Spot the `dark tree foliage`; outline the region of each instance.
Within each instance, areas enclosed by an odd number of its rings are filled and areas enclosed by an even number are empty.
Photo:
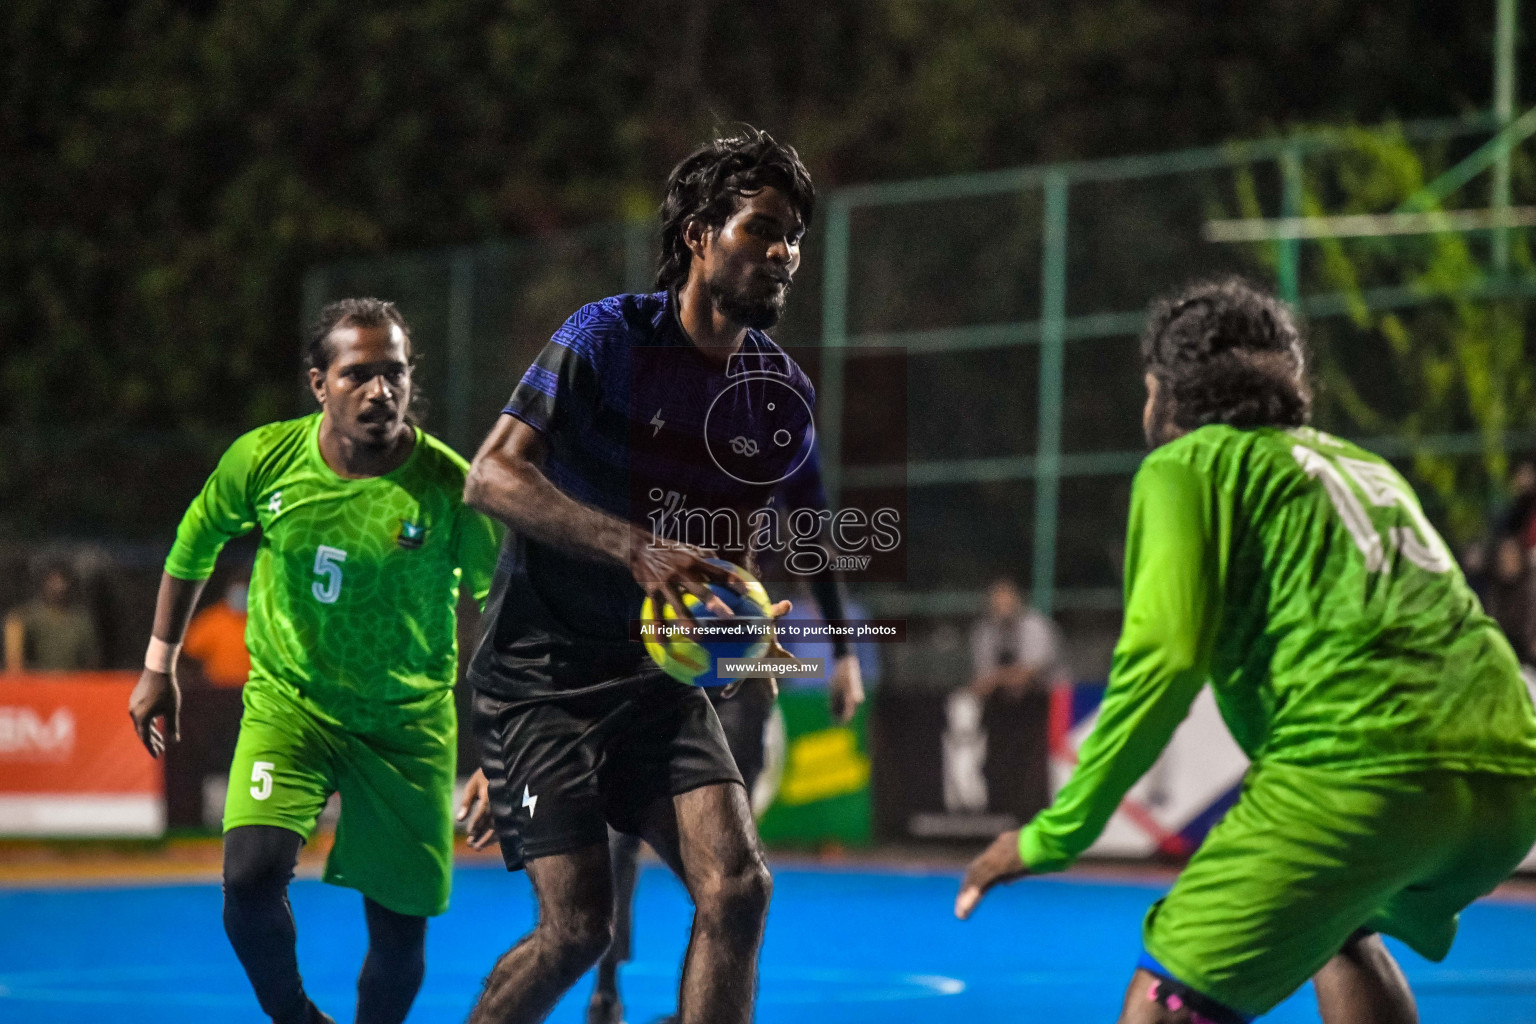
[[[668,169],[715,127],[746,119],[795,144],[822,185],[1205,144],[1303,123],[1449,115],[1488,105],[1492,3],[1263,0],[1237,5],[1206,0],[798,0],[753,4],[706,0],[425,0],[388,4],[336,0],[8,1],[0,12],[0,443],[0,530],[35,530],[4,509],[67,445],[96,432],[202,439],[215,450],[241,429],[296,410],[301,275],[308,264],[335,257],[546,231],[653,210]]]

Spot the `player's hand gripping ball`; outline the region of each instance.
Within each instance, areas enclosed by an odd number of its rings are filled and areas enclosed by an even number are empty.
[[[733,613],[732,619],[718,616],[696,596],[685,592],[682,596],[688,612],[702,626],[728,623],[742,628],[743,635],[715,639],[690,637],[666,630],[668,623],[681,627],[687,624],[670,604],[646,597],[642,610],[642,623],[646,625],[644,644],[649,655],[664,672],[681,682],[704,687],[723,686],[740,680],[721,676],[716,671],[718,659],[754,659],[764,657],[770,648],[771,632],[770,598],[761,583],[743,569],[723,560],[710,559],[711,563],[729,570],[745,582],[745,594],[723,584],[711,583],[707,586]]]

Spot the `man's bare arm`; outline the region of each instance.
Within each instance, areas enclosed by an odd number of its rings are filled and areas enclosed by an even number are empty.
[[[179,741],[179,716],[180,694],[176,678],[176,668],[173,655],[162,671],[146,666],[130,699],[129,711],[136,733],[152,756],[158,757],[167,743]],[[206,582],[183,580],[168,574],[162,574],[152,631],[153,638],[175,651],[181,644],[194,608]],[[163,719],[163,727],[155,723]]]
[[[26,627],[20,612],[14,612],[6,617],[4,624],[5,669],[9,672],[21,672],[25,669],[24,658]]]
[[[846,640],[836,639],[832,642],[834,658],[829,675],[828,695],[832,717],[839,723],[848,723],[865,699],[860,662]],[[831,569],[829,560],[810,580],[810,587],[823,618],[829,622],[842,620],[845,616],[841,583],[836,573]]]
[[[168,644],[178,645],[182,642],[194,609],[207,581],[184,580],[163,573],[158,593],[152,635]]]
[[[528,537],[588,559],[628,565],[631,545],[639,531],[624,520],[579,502],[558,489],[541,471],[546,449],[541,433],[512,415],[502,415],[475,455],[465,482],[464,501],[472,507],[503,522]]]
[[[1015,691],[1022,691],[1032,688],[1038,680],[1040,673],[1038,668],[1017,664],[998,667],[994,673],[994,688]]]
[[[468,505],[503,522],[527,537],[590,560],[611,562],[627,567],[638,584],[655,598],[668,602],[684,619],[692,619],[680,597],[682,590],[693,594],[719,615],[730,615],[729,608],[705,586],[710,582],[741,585],[733,575],[706,561],[708,552],[661,539],[622,519],[579,502],[556,487],[541,470],[546,448],[540,432],[509,414],[502,416],[477,452],[466,478],[464,500]]]

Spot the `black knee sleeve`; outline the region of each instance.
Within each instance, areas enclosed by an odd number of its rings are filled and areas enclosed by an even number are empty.
[[[369,948],[358,981],[357,1024],[400,1024],[405,1018],[420,988],[425,973],[425,952],[426,918],[396,913],[365,897],[364,903],[369,939]]]
[[[297,833],[285,828],[262,825],[251,825],[233,828],[224,836],[223,859],[223,881],[226,898],[240,901],[282,899],[292,878],[303,839]]]
[[[231,829],[224,838],[224,923],[227,935],[248,976],[263,1011],[280,1024],[304,1024],[311,1019],[311,1004],[303,989],[296,958],[296,932],[286,892],[303,839],[290,829],[255,824]]]
[[[365,897],[364,904],[370,948],[392,957],[409,958],[423,956],[427,923],[425,917],[397,913]]]

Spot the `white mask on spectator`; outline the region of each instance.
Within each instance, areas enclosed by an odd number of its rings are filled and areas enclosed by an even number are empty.
[[[246,613],[248,605],[248,584],[243,582],[238,582],[229,584],[224,596],[225,603],[237,612]]]

